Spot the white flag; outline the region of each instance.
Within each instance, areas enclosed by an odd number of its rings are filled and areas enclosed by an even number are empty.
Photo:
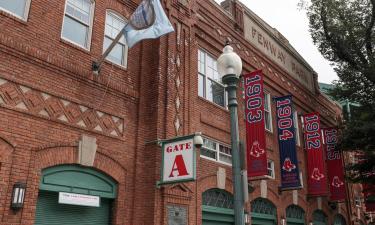
[[[125,28],[123,32],[125,36],[128,47],[130,48],[140,41],[144,39],[152,39],[157,38],[163,35],[174,31],[172,26],[163,9],[159,0],[143,0],[137,8],[130,18],[129,24]]]

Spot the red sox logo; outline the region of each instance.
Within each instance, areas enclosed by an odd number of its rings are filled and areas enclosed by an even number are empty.
[[[337,187],[335,188],[339,188],[339,187],[344,185],[344,183],[340,180],[338,176],[334,176],[332,182],[332,186]]]
[[[324,178],[324,175],[321,173],[320,172],[318,168],[314,168],[311,176],[312,179],[319,181],[323,178]]]
[[[259,145],[259,142],[258,141],[254,141],[252,145],[252,147],[250,151],[250,155],[255,157],[258,158],[263,154],[265,153],[264,149],[261,149]]]
[[[289,157],[288,157],[286,158],[285,158],[282,169],[283,169],[288,172],[290,172],[294,169],[296,169],[296,165],[292,163]]]

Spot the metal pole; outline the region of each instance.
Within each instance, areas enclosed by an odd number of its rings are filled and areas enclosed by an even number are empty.
[[[235,74],[227,74],[222,77],[222,82],[227,85],[228,95],[228,105],[230,113],[231,140],[232,156],[232,171],[233,175],[234,187],[234,207],[235,221],[235,225],[244,225],[244,200],[243,202],[241,171],[240,164],[241,166],[240,157],[239,140],[238,117],[237,108],[238,104],[236,96],[237,86],[239,79]]]
[[[92,65],[92,69],[93,71],[98,73],[100,70],[101,64],[102,64],[104,60],[108,55],[124,34],[123,32],[127,26],[129,24],[126,24],[123,28],[117,35],[110,45],[97,61],[93,61]]]

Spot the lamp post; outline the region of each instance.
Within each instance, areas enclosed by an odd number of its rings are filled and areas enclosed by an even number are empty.
[[[232,166],[234,193],[234,205],[235,225],[244,225],[244,203],[242,195],[242,191],[241,176],[239,143],[238,126],[238,117],[237,108],[238,104],[236,95],[237,89],[237,85],[242,68],[242,62],[240,57],[234,52],[232,47],[227,43],[223,50],[223,52],[218,59],[217,63],[218,67],[218,72],[222,78],[222,82],[227,85],[228,97],[228,105],[230,113],[231,140],[232,156]]]

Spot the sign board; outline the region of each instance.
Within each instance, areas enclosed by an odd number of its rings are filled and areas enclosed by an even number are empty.
[[[168,205],[167,208],[167,215],[168,225],[187,225],[187,207],[183,206],[178,206]]]
[[[163,143],[162,148],[162,160],[161,183],[168,183],[183,182],[188,181],[195,180],[196,163],[195,150],[193,142],[194,135],[167,140]]]
[[[99,207],[100,205],[100,198],[99,196],[95,196],[79,194],[73,193],[59,192],[59,196],[58,203],[61,204],[79,205],[84,206]]]
[[[266,29],[266,24],[262,25],[249,15],[245,13],[244,16],[244,35],[247,40],[256,47],[264,54],[270,59],[286,71],[295,79],[300,83],[312,91],[314,90],[314,82],[313,73],[311,69],[301,63],[284,45],[290,45],[288,44],[281,44],[281,41],[275,38],[271,33],[275,32],[274,28],[269,27],[270,31]]]

